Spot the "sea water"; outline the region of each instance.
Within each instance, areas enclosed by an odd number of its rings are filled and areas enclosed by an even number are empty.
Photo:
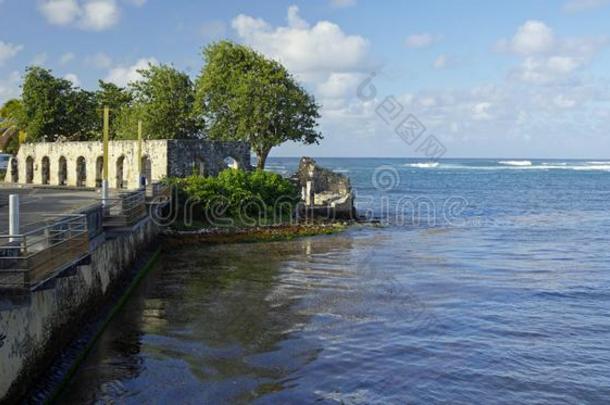
[[[121,403],[450,403],[454,404],[491,403],[608,403],[610,390],[610,160],[544,160],[504,159],[427,161],[419,159],[326,159],[317,162],[351,178],[359,213],[379,222],[378,226],[357,226],[342,234],[271,243],[188,247],[166,253],[103,335],[64,393],[65,402],[115,401]],[[297,158],[270,158],[268,169],[287,174],[297,168]]]

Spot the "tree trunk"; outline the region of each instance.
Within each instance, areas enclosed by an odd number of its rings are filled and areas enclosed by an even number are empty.
[[[256,150],[257,158],[257,170],[264,170],[266,161],[267,158],[271,148],[267,148],[267,149]]]

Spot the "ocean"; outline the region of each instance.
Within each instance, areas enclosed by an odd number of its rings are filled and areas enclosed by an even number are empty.
[[[64,393],[62,400],[71,403],[110,401],[125,403],[394,403],[511,404],[606,403],[610,397],[610,248],[610,160],[449,159],[433,162],[417,159],[319,158],[319,164],[350,176],[359,212],[380,224],[356,226],[340,234],[269,243],[190,247],[165,253],[103,335]],[[298,158],[270,158],[268,169],[286,174],[296,169]]]

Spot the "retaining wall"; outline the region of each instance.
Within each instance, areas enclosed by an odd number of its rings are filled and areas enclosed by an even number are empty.
[[[90,264],[78,267],[67,275],[56,278],[47,288],[19,297],[0,297],[0,402],[16,403],[26,394],[30,386],[47,368],[64,346],[77,334],[79,326],[85,321],[87,316],[96,312],[114,290],[123,284],[137,257],[154,242],[158,233],[157,226],[147,217],[131,230],[99,244],[92,253]]]

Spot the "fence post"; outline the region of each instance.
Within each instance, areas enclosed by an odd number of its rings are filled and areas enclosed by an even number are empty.
[[[11,194],[9,197],[9,242],[14,242],[19,240],[19,237],[16,236],[20,234],[20,219],[19,194]]]

